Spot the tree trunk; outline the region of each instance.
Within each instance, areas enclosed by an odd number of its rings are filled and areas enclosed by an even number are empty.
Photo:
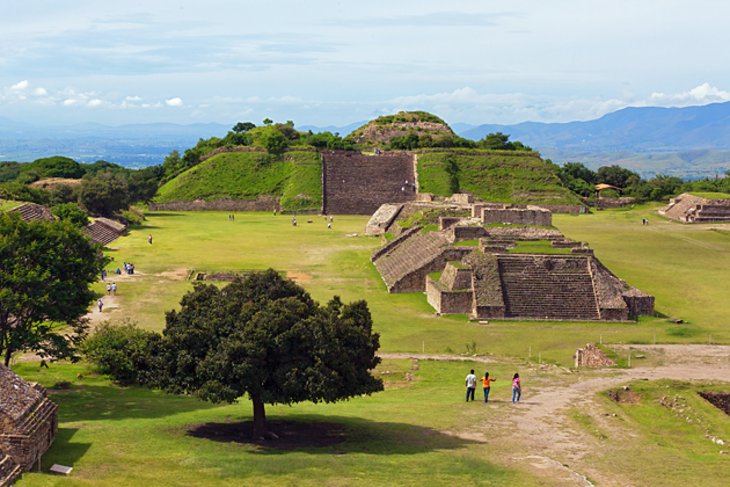
[[[267,431],[265,411],[264,403],[259,395],[252,395],[251,397],[253,405],[253,411],[254,415],[253,420],[253,437],[257,439],[267,437],[268,431]]]
[[[4,364],[7,368],[8,367],[10,366],[10,362],[12,355],[13,352],[11,346],[8,344],[5,354],[4,360]]]

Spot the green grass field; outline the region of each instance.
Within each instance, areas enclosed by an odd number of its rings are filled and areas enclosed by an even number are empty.
[[[250,419],[250,403],[215,405],[137,388],[121,388],[96,375],[85,365],[55,364],[47,371],[31,363],[16,364],[15,371],[47,386],[70,380],[72,388],[51,393],[60,406],[60,433],[43,462],[73,465],[76,469],[69,479],[34,473],[25,476],[21,485],[374,485],[563,485],[557,478],[538,476],[521,462],[509,434],[515,411],[508,401],[510,373],[520,370],[528,391],[570,379],[530,365],[540,360],[570,367],[575,349],[589,342],[620,343],[730,343],[730,307],[724,284],[730,277],[730,237],[715,225],[682,225],[657,217],[654,205],[578,216],[555,215],[554,224],[569,237],[589,242],[600,259],[622,279],[657,297],[657,310],[667,316],[687,321],[677,326],[663,317],[643,318],[639,323],[495,322],[480,326],[462,316],[436,317],[422,293],[389,295],[368,257],[382,240],[362,235],[367,216],[335,216],[332,231],[321,216],[300,217],[298,227],[291,226],[289,217],[260,213],[241,213],[231,222],[223,212],[151,212],[144,224],[111,244],[109,271],[133,261],[138,273],[119,277],[117,302],[104,308],[103,318],[115,322],[130,320],[147,329],[162,330],[165,311],[176,308],[182,295],[191,288],[190,273],[273,268],[287,272],[321,302],[339,294],[344,300],[367,299],[384,352],[467,353],[495,358],[496,364],[421,361],[415,370],[410,360],[387,360],[377,369],[388,385],[383,393],[330,405],[303,404],[267,407],[268,418],[315,422],[329,421],[344,424],[346,441],[338,445],[284,452],[260,447],[193,438],[186,433],[196,425],[211,422],[234,422]],[[678,451],[682,436],[697,434],[678,427],[676,440],[667,439],[651,421],[663,411],[650,402],[653,413],[620,413],[628,424],[641,424],[637,445],[622,445],[617,465],[627,469],[635,467],[644,446],[650,447],[652,467],[635,477],[640,486],[667,462],[678,461],[683,473],[675,478],[660,476],[663,485],[685,485],[717,462]],[[463,404],[463,377],[472,366],[480,374],[486,366],[498,380],[493,393],[494,405]],[[577,412],[573,415],[579,428],[610,437],[601,425]],[[605,454],[595,456],[598,463],[611,461]],[[650,226],[641,226],[641,218],[649,218]],[[146,238],[150,232],[155,240],[151,246]],[[606,403],[605,408],[626,408]]]

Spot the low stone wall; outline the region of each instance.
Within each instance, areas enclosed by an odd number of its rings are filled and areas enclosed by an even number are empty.
[[[655,314],[654,308],[655,302],[655,297],[645,294],[638,290],[636,289],[623,294],[622,296],[628,307],[630,317],[635,318],[641,315],[648,315],[650,316]]]
[[[443,230],[452,226],[455,225],[462,220],[461,218],[457,217],[445,217],[441,216],[443,217],[439,217],[439,230]]]
[[[570,214],[575,215],[588,213],[588,207],[581,205],[567,205],[545,204],[539,204],[538,206],[549,210],[553,213],[566,214]]]
[[[450,291],[445,289],[431,277],[427,277],[426,284],[426,290],[427,300],[432,307],[440,314],[447,314],[470,313],[473,307],[473,292],[464,290],[462,291]]]
[[[522,240],[565,240],[564,235],[558,230],[554,228],[545,228],[514,225],[516,226],[492,227],[486,229],[487,236],[494,239],[515,241]]]
[[[461,240],[474,240],[486,236],[487,232],[484,227],[478,226],[460,226],[456,225],[451,230],[451,234],[453,237],[452,241],[457,242]]]
[[[484,224],[492,224],[496,223],[507,224],[535,225],[540,226],[552,226],[552,215],[550,211],[540,208],[506,208],[502,209],[488,208],[483,208],[481,217]]]
[[[148,208],[152,211],[267,211],[280,210],[279,198],[271,196],[262,196],[255,200],[244,200],[222,199],[207,201],[203,200],[187,201],[180,201],[164,203],[150,203]]]
[[[596,207],[601,209],[620,208],[632,205],[636,202],[636,199],[632,197],[621,197],[617,198],[598,198],[596,203]]]

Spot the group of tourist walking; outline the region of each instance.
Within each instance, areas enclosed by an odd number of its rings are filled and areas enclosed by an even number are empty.
[[[472,369],[465,379],[466,387],[466,401],[475,401],[475,392],[478,381],[481,381],[483,386],[484,402],[488,402],[491,389],[491,384],[497,380],[490,376],[489,372],[485,372],[483,376],[479,379],[477,379],[474,369]],[[515,373],[512,379],[512,403],[516,403],[520,401],[521,397],[521,383],[519,373]]]

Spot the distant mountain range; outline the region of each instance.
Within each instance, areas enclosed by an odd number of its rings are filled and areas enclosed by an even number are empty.
[[[591,121],[560,123],[527,122],[511,125],[487,124],[475,126],[463,123],[453,123],[452,128],[461,136],[476,140],[491,132],[502,132],[532,147],[556,162],[579,161],[593,167],[609,164],[621,164],[648,176],[660,173],[695,178],[712,176],[723,173],[730,167],[730,102],[682,108],[633,107],[622,109]],[[90,162],[102,159],[132,167],[139,167],[160,163],[173,148],[182,151],[192,146],[201,138],[224,135],[231,126],[216,123],[184,125],[165,123],[112,126],[93,124],[41,127],[0,118],[0,160],[28,161],[51,155],[65,155],[83,162]],[[298,130],[329,131],[345,135],[367,122],[362,121],[343,126],[298,126]]]

